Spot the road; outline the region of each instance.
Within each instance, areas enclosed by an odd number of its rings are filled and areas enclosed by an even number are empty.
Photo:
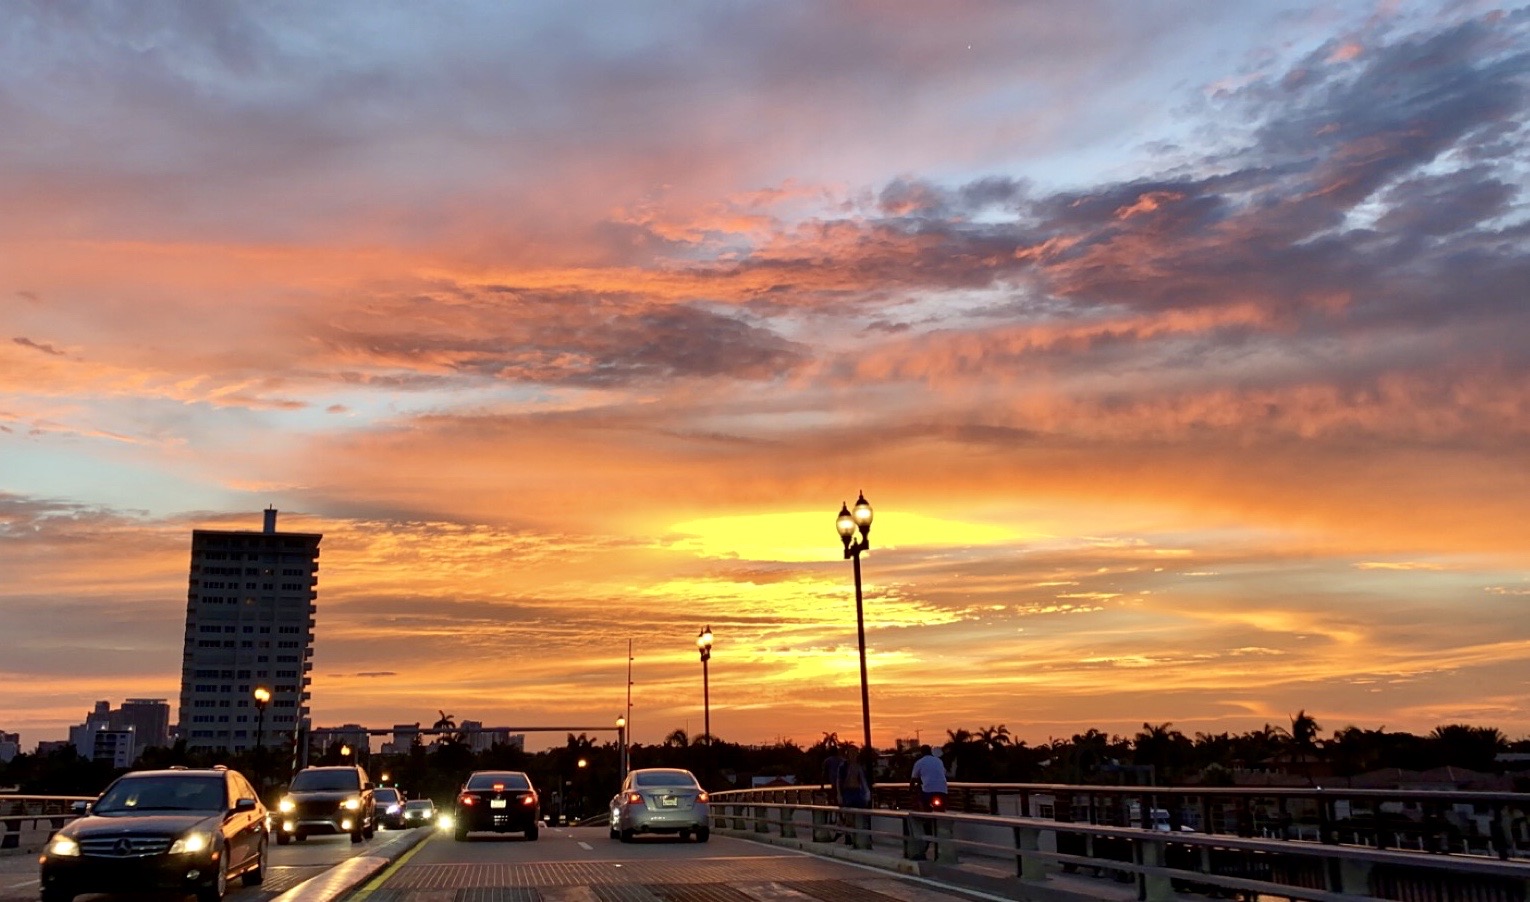
[[[267,878],[260,887],[244,887],[235,879],[226,898],[230,902],[263,902],[276,896],[338,863],[359,854],[387,855],[389,847],[410,840],[410,831],[379,831],[372,839],[360,844],[352,844],[348,836],[312,837],[304,842],[283,846],[271,845]],[[33,854],[8,854],[0,857],[0,902],[36,902],[39,896],[37,855]],[[144,896],[95,894],[76,897],[78,902],[144,902]]]
[[[506,902],[650,902],[815,902],[950,902],[975,898],[914,879],[714,834],[709,843],[682,842],[669,837],[642,837],[628,845],[610,839],[606,828],[546,828],[535,843],[516,835],[475,834],[468,842],[455,842],[448,834],[435,834],[350,898],[350,902],[437,902],[444,899],[502,900]]]

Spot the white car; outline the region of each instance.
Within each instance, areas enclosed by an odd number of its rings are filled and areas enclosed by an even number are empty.
[[[707,842],[710,834],[709,796],[701,787],[695,776],[688,770],[670,768],[648,768],[629,772],[620,791],[611,801],[610,837],[628,843],[638,834],[674,834],[686,842],[694,835],[699,842]]]

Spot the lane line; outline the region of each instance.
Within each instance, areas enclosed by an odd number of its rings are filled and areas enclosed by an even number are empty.
[[[593,846],[588,843],[583,841],[579,841],[578,844],[580,847],[587,851],[593,851]]]

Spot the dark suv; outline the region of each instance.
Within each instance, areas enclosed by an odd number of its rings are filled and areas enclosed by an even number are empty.
[[[277,842],[282,846],[294,839],[302,841],[311,835],[330,834],[349,834],[354,844],[373,837],[376,827],[374,785],[360,766],[311,766],[298,772],[278,806]]]
[[[262,883],[267,865],[267,813],[250,783],[237,772],[220,767],[205,769],[177,769],[130,772],[116,779],[92,804],[76,803],[79,816],[50,837],[39,859],[42,902],[67,902],[82,893],[120,892],[126,888],[196,894],[199,902],[217,902],[223,898],[231,878],[240,877],[246,886]]]

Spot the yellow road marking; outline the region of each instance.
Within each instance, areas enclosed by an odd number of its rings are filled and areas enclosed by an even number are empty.
[[[376,876],[365,886],[349,897],[351,902],[364,902],[374,890],[378,889],[384,883],[425,845],[435,837],[431,836],[415,845],[408,851]]]

